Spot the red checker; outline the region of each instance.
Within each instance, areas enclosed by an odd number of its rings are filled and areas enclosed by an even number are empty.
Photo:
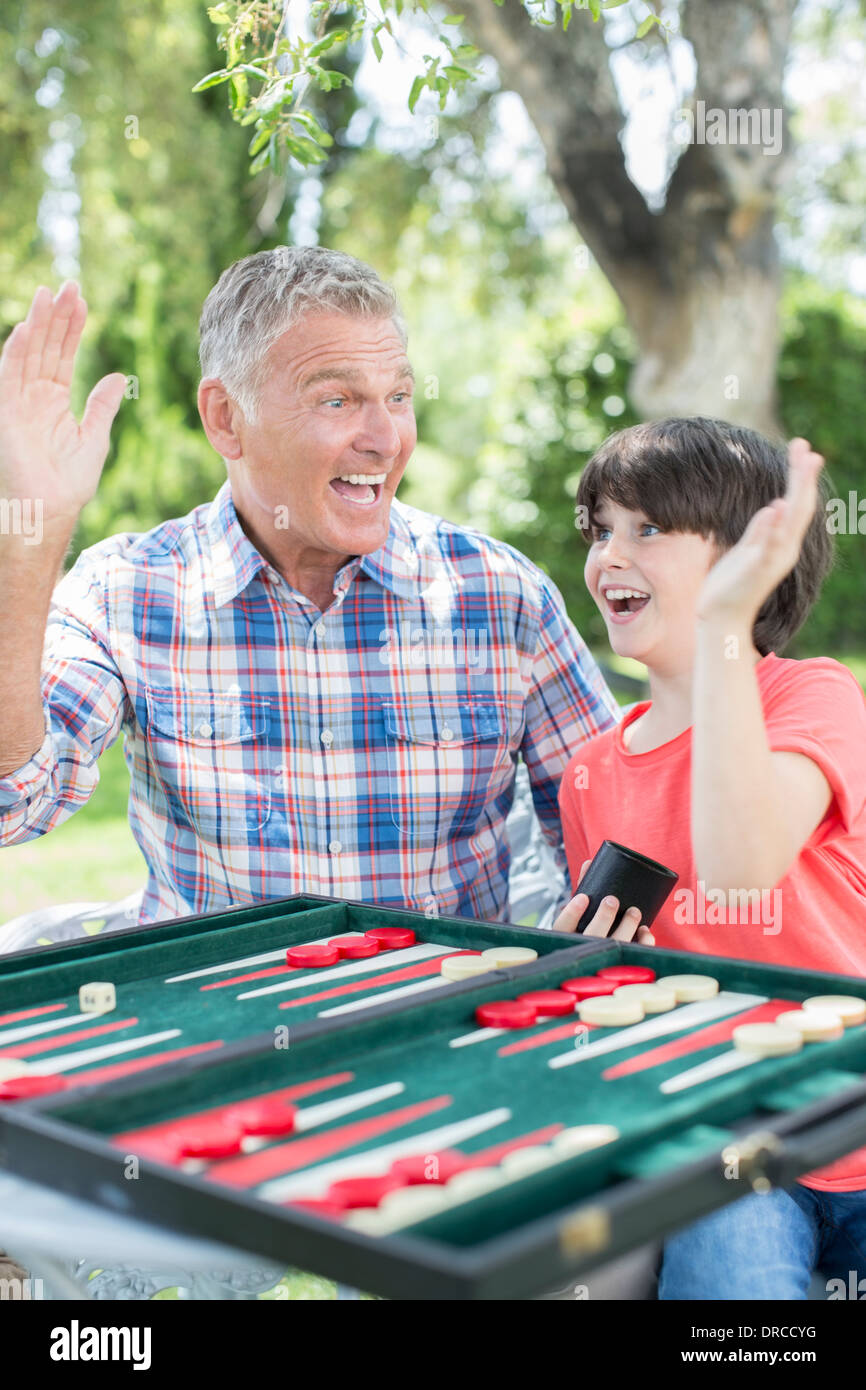
[[[380,947],[377,941],[365,935],[356,937],[348,936],[334,938],[329,941],[328,945],[337,949],[341,958],[350,959],[356,959],[372,957],[379,952]]]
[[[324,1199],[314,1198],[307,1199],[294,1199],[286,1205],[303,1210],[324,1218],[338,1220],[343,1216],[345,1209],[342,1205]]]
[[[337,963],[340,958],[339,949],[331,944],[310,943],[296,946],[288,949],[286,953],[286,959],[289,966],[302,967],[324,967]]]
[[[326,1193],[326,1200],[345,1210],[378,1206],[385,1195],[407,1185],[406,1179],[391,1173],[340,1180],[331,1184]]]
[[[0,1084],[0,1101],[30,1099],[65,1089],[69,1084],[66,1078],[58,1075],[29,1075],[8,1079]]]
[[[444,1184],[452,1177],[470,1167],[470,1161],[462,1154],[452,1149],[432,1153],[411,1155],[395,1160],[391,1166],[391,1173],[401,1178],[410,1185]]]
[[[480,1005],[475,1009],[475,1017],[478,1023],[485,1027],[498,1028],[518,1028],[530,1026],[536,1022],[538,1010],[530,1003],[519,1000],[506,1000]]]
[[[179,1165],[184,1157],[182,1139],[182,1135],[171,1130],[163,1133],[158,1137],[147,1137],[135,1142],[134,1148],[143,1158],[159,1162],[169,1166]]]
[[[552,1017],[565,1015],[575,1011],[577,1000],[575,995],[565,990],[552,989],[527,992],[518,996],[518,1002],[525,1001],[534,1007],[538,1015],[542,1017]]]
[[[619,965],[602,968],[598,972],[598,976],[604,979],[615,981],[617,985],[635,983],[650,983],[656,979],[656,972],[648,967],[624,965]]]
[[[399,927],[375,927],[364,933],[367,937],[377,941],[381,950],[390,950],[411,947],[416,941],[416,934],[412,929]]]
[[[177,1135],[181,1153],[184,1158],[217,1159],[231,1156],[241,1152],[241,1131],[222,1121],[202,1122],[193,1129],[191,1128]]]
[[[560,988],[574,996],[577,1000],[606,995],[612,995],[622,981],[605,980],[595,977],[574,977],[560,982]]]
[[[246,1135],[262,1137],[269,1136],[280,1136],[294,1132],[297,1108],[278,1099],[265,1097],[240,1103],[225,1111],[224,1116],[226,1124]]]

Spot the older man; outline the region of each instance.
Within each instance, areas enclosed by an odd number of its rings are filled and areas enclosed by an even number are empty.
[[[149,868],[140,921],[146,922],[306,891],[438,913],[507,918],[508,845],[504,830],[519,754],[525,759],[544,833],[558,846],[557,789],[564,766],[581,742],[614,722],[616,707],[550,580],[510,546],[394,500],[416,440],[406,334],[392,290],[364,263],[325,248],[280,248],[246,257],[223,272],[202,313],[199,411],[209,440],[226,463],[228,478],[214,500],[147,533],[116,535],[86,551],[52,594],[80,511],[96,490],[126,379],[113,373],[93,388],[80,427],[69,411],[69,385],[87,310],[75,283],[36,292],[26,321],[12,330],[0,361],[0,489],[8,517],[41,506],[41,543],[7,525],[0,542],[0,845],[18,843],[52,830],[88,800],[98,781],[97,759],[122,731],[131,779],[129,821]]]

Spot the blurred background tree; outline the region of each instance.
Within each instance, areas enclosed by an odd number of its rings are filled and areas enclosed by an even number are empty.
[[[406,101],[429,46],[427,20],[406,7],[399,40],[379,63],[366,42],[324,51],[320,62],[351,80],[307,95],[306,106],[332,141],[324,162],[308,167],[291,160],[250,175],[250,130],[233,121],[227,87],[191,88],[224,60],[204,0],[126,0],[121,10],[104,0],[32,1],[0,16],[0,176],[0,337],[24,314],[36,285],[77,277],[92,308],[76,388],[80,403],[97,375],[120,368],[129,378],[102,487],[82,518],[75,549],[117,530],[143,530],[214,495],[225,473],[202,433],[195,406],[198,314],[221,269],[241,255],[289,241],[333,245],[368,260],[395,283],[410,321],[421,443],[400,489],[402,499],[502,536],[547,569],[562,590],[572,617],[598,655],[606,658],[604,629],[582,586],[584,547],[573,525],[573,500],[580,469],[607,433],[642,417],[633,374],[645,351],[595,247],[582,238],[527,107],[491,59],[480,61],[478,80],[445,98],[424,90],[410,113]],[[866,196],[866,41],[860,0],[802,0],[793,17],[782,91],[798,153],[773,198],[782,285],[774,376],[779,421],[786,434],[803,433],[826,455],[834,493],[866,497],[862,402],[866,352],[866,264],[861,214]],[[653,219],[663,205],[672,162],[671,112],[695,95],[688,40],[635,39],[645,3],[634,0],[594,25],[588,13],[575,13],[567,32],[538,32],[537,43],[588,45],[597,64],[610,46],[626,173]],[[125,771],[117,748],[101,762],[104,793],[45,842],[5,851],[0,879],[0,919],[54,898],[119,896],[138,861],[123,826]],[[840,561],[792,653],[827,652],[865,677],[863,536],[857,530],[838,536]],[[658,12],[672,30],[706,7],[683,1]],[[106,862],[94,870],[91,837],[97,819]],[[712,371],[715,328],[699,320]],[[564,76],[556,102],[567,102],[572,86]],[[348,10],[325,21],[346,26]],[[779,0],[774,23],[791,7]]]

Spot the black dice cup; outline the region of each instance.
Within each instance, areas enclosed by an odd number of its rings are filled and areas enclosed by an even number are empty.
[[[629,907],[640,907],[642,924],[647,926],[651,924],[678,880],[678,875],[665,866],[633,850],[609,840],[604,840],[574,892],[588,894],[590,900],[576,928],[579,933],[589,926],[603,899],[608,896],[616,897],[619,904],[616,916],[608,931],[610,935],[619,924]]]

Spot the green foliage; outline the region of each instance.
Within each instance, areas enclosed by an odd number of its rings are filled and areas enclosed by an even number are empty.
[[[488,529],[532,558],[548,573],[562,593],[570,616],[589,645],[604,651],[607,645],[605,623],[585,588],[583,576],[586,548],[576,523],[574,502],[581,470],[609,432],[637,423],[639,418],[628,404],[627,383],[633,364],[632,340],[616,314],[608,311],[575,326],[573,314],[536,326],[524,364],[499,384],[490,431],[491,440],[481,452],[481,477],[474,496],[484,512]]]
[[[307,7],[312,38],[288,32],[281,0],[225,0],[207,11],[219,31],[217,42],[226,55],[225,66],[201,78],[192,89],[197,92],[229,83],[231,117],[243,127],[254,126],[249,148],[251,173],[284,168],[287,160],[304,169],[325,162],[334,139],[310,108],[310,97],[317,92],[328,93],[352,83],[354,77],[333,60],[338,53],[368,41],[378,61],[384,57],[382,36],[393,39],[397,21],[404,7],[401,0],[375,8],[360,0],[350,6],[316,0]],[[479,51],[448,31],[460,20],[452,15],[442,21],[437,38],[441,53],[424,55],[424,72],[414,78],[408,99],[412,111],[425,88],[435,94],[443,110],[450,91],[460,91],[477,76]],[[412,10],[429,16],[428,0],[414,0]]]
[[[401,22],[422,23],[438,52],[423,54],[423,70],[413,76],[407,97],[408,110],[413,113],[423,93],[430,92],[443,112],[450,97],[479,82],[483,54],[457,32],[465,17],[457,13],[440,17],[433,0],[351,0],[308,0],[309,36],[291,32],[286,24],[282,0],[224,0],[208,9],[208,17],[218,29],[217,43],[227,56],[224,66],[201,77],[192,90],[199,93],[228,83],[230,115],[243,127],[255,127],[248,151],[251,157],[250,172],[284,169],[287,160],[301,169],[326,162],[333,139],[314,114],[303,109],[317,91],[327,93],[353,82],[353,77],[330,61],[338,51],[369,46],[380,63],[384,56],[383,39],[400,47]],[[563,29],[567,30],[574,10],[586,10],[596,22],[604,9],[618,8],[627,0],[556,0]],[[653,29],[663,36],[673,31],[651,10],[635,29],[635,39],[643,39]],[[536,26],[555,27],[545,13],[547,0],[525,0],[527,10]]]
[[[863,445],[864,429],[863,385],[866,380],[866,305],[847,294],[828,292],[809,281],[794,282],[783,299],[782,340],[778,377],[781,416],[787,436],[805,436],[826,458],[830,497],[842,499],[846,515],[851,514],[856,528],[836,534],[837,559],[822,598],[796,642],[796,655],[854,651],[862,647],[864,602],[866,598],[866,452]],[[854,494],[852,510],[849,494]]]
[[[0,338],[25,312],[37,283],[57,286],[64,272],[52,267],[52,248],[36,222],[47,180],[43,164],[57,140],[71,147],[70,196],[78,200],[79,279],[90,309],[72,395],[78,411],[96,378],[119,369],[129,377],[128,395],[112,431],[112,447],[98,496],[83,515],[75,550],[119,529],[144,530],[212,495],[224,477],[223,466],[203,436],[195,405],[198,376],[196,328],[203,300],[223,269],[241,255],[287,239],[276,219],[291,191],[271,177],[249,181],[246,133],[234,124],[218,92],[192,96],[189,88],[205,64],[213,30],[199,0],[174,0],[169,13],[161,0],[141,0],[124,11],[122,24],[112,0],[67,0],[61,11],[47,0],[32,0],[25,17],[0,22],[0,49],[9,76],[0,100],[0,169],[4,176],[4,196],[0,203]],[[52,72],[62,91],[50,106],[40,105],[35,96]],[[46,29],[57,36],[49,52],[40,37]]]

